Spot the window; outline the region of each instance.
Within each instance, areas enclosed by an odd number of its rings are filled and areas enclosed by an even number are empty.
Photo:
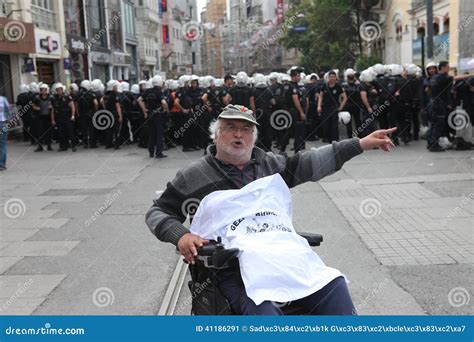
[[[425,36],[425,28],[423,27],[421,27],[417,29],[417,38],[420,38]]]
[[[106,24],[105,19],[105,15],[104,0],[99,0],[97,1],[90,1],[87,10],[87,15],[89,30],[89,35],[92,46],[101,47],[107,48],[107,35],[105,30]]]
[[[449,18],[447,18],[444,20],[443,27],[443,33],[448,33],[449,31]]]
[[[162,25],[162,30],[163,44],[168,44],[170,43],[169,34],[169,29],[168,25]]]
[[[124,0],[123,5],[124,11],[124,15],[125,33],[130,36],[135,36],[135,21],[134,10],[133,5],[129,2]]]
[[[64,7],[65,27],[67,33],[72,35],[83,36],[84,34],[83,18],[82,14],[83,12],[82,1],[78,0],[63,0]]]
[[[109,19],[107,25],[109,31],[110,41],[110,45],[113,50],[118,51],[123,51],[122,37],[122,33],[121,24],[127,18],[121,18],[124,16],[121,12],[120,4],[120,0],[107,1],[109,12]]]
[[[52,0],[31,0],[31,9],[33,21],[36,27],[43,29],[54,31],[58,30],[57,29],[56,18],[56,13],[55,13]]]

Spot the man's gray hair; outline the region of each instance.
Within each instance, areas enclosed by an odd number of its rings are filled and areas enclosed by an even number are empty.
[[[214,120],[210,123],[209,130],[210,136],[213,141],[216,139],[220,127],[220,123],[223,121],[219,119],[215,120]],[[253,143],[255,144],[257,140],[258,136],[258,131],[256,126],[254,124],[253,137]]]

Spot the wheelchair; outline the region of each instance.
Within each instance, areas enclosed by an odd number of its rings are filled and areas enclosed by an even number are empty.
[[[234,270],[238,272],[239,265],[237,256],[240,250],[236,248],[226,249],[219,236],[216,240],[211,240],[208,244],[203,246],[198,249],[198,255],[194,264],[189,266],[191,277],[188,286],[191,293],[192,302],[191,315],[233,315],[237,314],[232,309],[226,298],[221,292],[218,285],[219,273],[225,270]],[[309,233],[297,233],[301,236],[306,239],[311,247],[319,246],[323,240],[322,235]],[[290,304],[280,307],[285,315],[301,315],[305,314],[303,309]]]

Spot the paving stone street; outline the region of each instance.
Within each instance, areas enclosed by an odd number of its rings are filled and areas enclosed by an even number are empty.
[[[34,147],[25,142],[9,142],[7,171],[0,173],[0,311],[2,315],[18,314],[35,315],[93,314],[104,315],[154,315],[158,313],[175,268],[180,259],[173,246],[159,242],[149,231],[144,222],[144,216],[152,201],[180,169],[201,156],[203,152],[182,153],[180,149],[171,149],[164,160],[149,159],[146,150],[131,145],[114,152],[101,148],[93,150],[80,149],[76,152],[33,152]],[[324,243],[315,249],[327,265],[340,269],[350,280],[349,287],[359,313],[368,315],[431,314],[465,315],[473,313],[474,215],[474,156],[472,152],[449,151],[437,154],[426,152],[424,141],[418,141],[386,153],[379,150],[368,151],[345,164],[339,172],[316,183],[308,183],[292,189],[295,226],[298,230],[324,234]],[[190,292],[184,285],[176,305],[175,314],[188,315],[190,311]],[[310,142],[307,147],[322,146],[322,142]]]

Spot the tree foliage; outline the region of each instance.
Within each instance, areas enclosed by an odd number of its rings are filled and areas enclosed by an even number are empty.
[[[379,1],[371,0],[294,0],[290,2],[289,10],[286,15],[286,20],[292,18],[291,25],[285,30],[285,34],[281,39],[281,43],[287,48],[296,48],[302,55],[300,62],[307,70],[312,71],[328,70],[332,68],[343,69],[354,65],[357,59],[362,53],[362,44],[359,34],[359,26],[363,21],[372,19],[374,13],[369,10]],[[307,26],[307,32],[295,32],[294,28],[298,26]]]

